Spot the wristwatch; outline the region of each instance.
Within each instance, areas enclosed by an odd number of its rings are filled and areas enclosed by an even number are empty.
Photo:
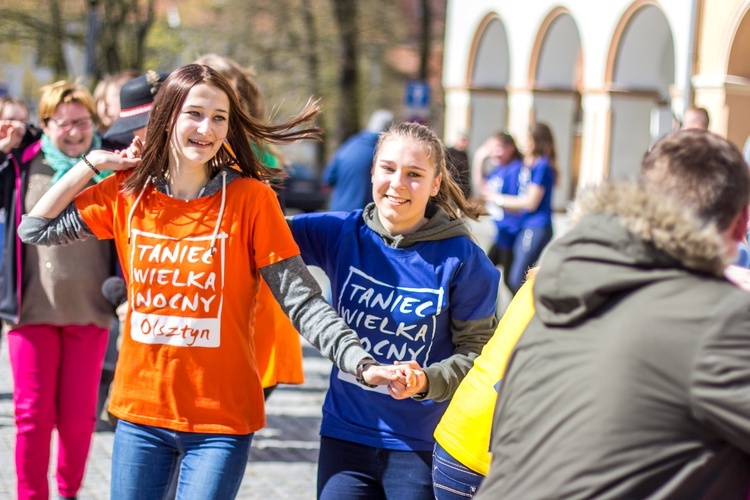
[[[377,361],[372,358],[364,358],[357,364],[356,375],[356,381],[360,384],[370,388],[374,388],[378,386],[370,384],[365,381],[363,373],[364,373],[365,369],[371,365],[380,365]]]

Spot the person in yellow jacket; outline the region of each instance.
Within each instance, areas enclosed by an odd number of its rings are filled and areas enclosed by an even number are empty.
[[[488,471],[491,460],[489,449],[491,428],[497,393],[509,357],[515,345],[534,314],[532,290],[534,270],[515,296],[498,325],[493,336],[476,359],[473,366],[457,389],[434,433],[436,441],[433,454],[433,490],[437,500],[472,498]]]

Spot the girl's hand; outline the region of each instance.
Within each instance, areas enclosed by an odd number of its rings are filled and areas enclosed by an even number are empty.
[[[140,137],[136,136],[133,140],[130,146],[126,149],[120,152],[122,157],[132,159],[141,158],[142,156],[143,149],[145,145]]]
[[[393,365],[377,365],[373,364],[366,367],[362,373],[363,380],[371,385],[387,385],[403,376],[402,370]]]
[[[128,170],[137,167],[141,162],[140,157],[128,158],[128,152],[130,148],[126,150],[118,152],[112,152],[101,150],[95,150],[90,152],[85,155],[87,160],[95,167],[99,170],[110,170],[115,171]]]
[[[128,302],[126,301],[116,308],[116,315],[121,325],[124,325],[126,321],[127,318]]]
[[[750,292],[750,270],[736,265],[730,265],[725,268],[725,277],[732,283],[741,289]]]
[[[398,368],[401,373],[400,377],[389,384],[388,389],[391,396],[396,399],[406,399],[423,392],[427,392],[428,382],[425,374],[418,362],[412,360],[407,362],[394,362],[394,366]]]

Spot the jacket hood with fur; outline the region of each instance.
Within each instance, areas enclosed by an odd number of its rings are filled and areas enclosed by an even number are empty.
[[[544,324],[560,326],[571,324],[589,316],[616,296],[656,281],[670,279],[689,271],[722,277],[726,263],[725,244],[716,228],[711,225],[703,225],[673,201],[648,195],[642,188],[631,184],[606,184],[579,196],[574,215],[579,221],[570,232],[552,244],[544,255],[534,290],[536,312]]]

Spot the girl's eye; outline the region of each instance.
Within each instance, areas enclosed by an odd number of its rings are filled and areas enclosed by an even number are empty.
[[[186,111],[186,115],[187,114],[191,116],[195,117],[199,116],[199,113],[197,111],[189,110],[191,111]]]
[[[225,121],[227,118],[225,116],[219,115],[220,116],[216,116],[215,119],[217,121]]]
[[[409,176],[415,178],[419,178],[423,176],[420,173],[416,172],[411,172],[410,171]]]

